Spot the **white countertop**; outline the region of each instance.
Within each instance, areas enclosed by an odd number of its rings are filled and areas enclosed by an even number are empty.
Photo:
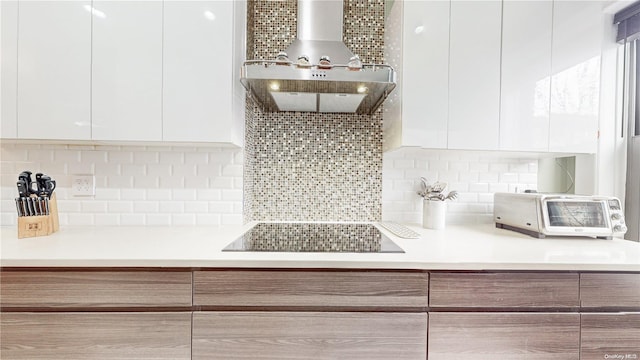
[[[567,238],[538,239],[507,230],[497,229],[492,225],[464,226],[451,226],[443,230],[429,230],[416,226],[408,226],[423,235],[421,239],[406,239],[390,236],[406,253],[279,253],[257,252],[221,252],[222,248],[237,238],[255,223],[242,226],[203,227],[62,227],[59,232],[43,237],[18,239],[15,227],[0,228],[0,265],[6,267],[213,267],[314,268],[429,269],[446,270],[555,270],[640,271],[640,243],[618,239],[610,240]]]

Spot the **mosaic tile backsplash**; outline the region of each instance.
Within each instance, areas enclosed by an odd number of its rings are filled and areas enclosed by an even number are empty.
[[[382,214],[382,118],[380,109],[375,115],[337,114],[324,114],[297,112],[285,112],[273,113],[263,112],[247,99],[245,146],[245,220],[310,221],[380,221]],[[283,50],[297,37],[297,1],[253,0],[248,3],[248,33],[247,58],[270,59]],[[384,0],[367,1],[345,0],[343,34],[345,44],[365,62],[382,62],[384,41]]]

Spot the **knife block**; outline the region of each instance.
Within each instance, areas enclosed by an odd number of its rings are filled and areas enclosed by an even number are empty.
[[[24,216],[18,217],[18,238],[24,238],[49,235],[59,230],[59,222],[56,196],[54,193],[49,200],[49,215],[37,216]]]

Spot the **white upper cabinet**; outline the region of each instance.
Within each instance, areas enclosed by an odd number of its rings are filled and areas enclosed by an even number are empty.
[[[231,141],[233,126],[233,89],[240,77],[234,77],[233,66],[233,43],[234,3],[230,1],[167,1],[164,5],[163,88],[163,140],[170,141],[225,142]]]
[[[1,84],[0,95],[0,138],[8,139],[17,137],[17,45],[18,19],[18,5],[17,1],[0,1],[0,43],[1,47],[0,52],[2,55],[0,73]]]
[[[452,1],[450,18],[449,95],[448,148],[453,149],[498,150],[499,139],[500,105],[500,64],[502,1]]]
[[[20,139],[54,139],[87,140],[91,137],[90,116],[91,52],[91,24],[90,1],[19,1],[18,12],[18,49],[17,94],[17,134]]]
[[[549,151],[558,152],[595,153],[597,149],[597,136],[599,115],[600,63],[603,34],[603,26],[602,1],[565,1],[555,0],[554,5],[552,52],[552,66],[550,108],[550,125],[549,130],[550,138]]]
[[[418,146],[432,148],[447,148],[447,142],[449,42],[449,3],[444,1],[407,1],[396,2],[387,19],[387,29],[386,44],[389,48],[386,57],[390,63],[398,71],[398,85],[385,105],[385,119],[387,123],[386,133],[395,134],[395,139],[388,138],[388,147],[409,146]]]
[[[145,141],[162,141],[162,79],[163,3],[159,1],[93,1],[92,88],[92,117],[93,139],[98,140]]]
[[[505,0],[503,4],[502,55],[500,130],[500,149],[512,151],[535,151],[544,152],[548,150],[549,142],[549,109],[551,58],[552,17],[553,5],[552,1],[537,0],[531,1]]]

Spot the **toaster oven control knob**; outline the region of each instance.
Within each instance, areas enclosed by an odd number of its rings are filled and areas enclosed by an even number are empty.
[[[615,225],[613,229],[614,232],[618,232],[618,233],[622,232],[626,232],[627,230],[626,226],[620,225]]]
[[[613,220],[617,220],[621,219],[621,215],[618,213],[614,213],[611,215],[611,219]]]

